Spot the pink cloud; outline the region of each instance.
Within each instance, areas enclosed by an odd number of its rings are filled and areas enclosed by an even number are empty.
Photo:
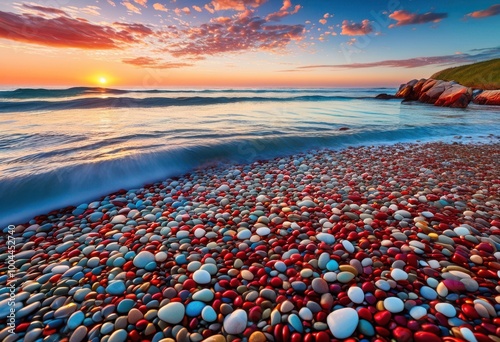
[[[126,7],[128,11],[133,12],[137,14],[141,14],[141,10],[137,7],[128,1],[124,1],[123,3],[122,1],[122,5]]]
[[[42,6],[36,5],[27,4],[23,4],[22,7],[28,9],[44,13],[51,14],[61,15],[68,16],[68,15],[65,11],[55,8]]]
[[[123,59],[122,62],[124,63],[143,68],[166,69],[180,68],[185,67],[192,66],[193,64],[182,62],[165,62],[158,58],[144,57],[136,57],[138,58]]]
[[[116,6],[115,2],[111,0],[107,0],[108,4],[114,7],[116,7]]]
[[[147,0],[134,0],[134,2],[144,7],[147,7]]]
[[[195,11],[200,12],[202,12],[202,10],[199,6],[193,5],[192,7]]]
[[[209,23],[198,26],[185,29],[180,32],[180,37],[177,41],[170,44],[165,50],[175,57],[194,57],[210,55],[214,55],[231,52],[252,51],[260,50],[263,51],[275,51],[285,48],[290,42],[301,40],[304,32],[304,27],[301,25],[272,25],[263,18],[251,16],[251,10],[235,17],[220,17],[212,19]]]
[[[152,30],[141,24],[136,24],[116,23],[112,25],[95,25],[84,19],[62,16],[54,18],[47,18],[40,16],[29,14],[17,14],[0,11],[0,38],[21,42],[56,47],[63,47],[87,49],[117,49],[122,48],[124,44],[131,44],[140,43],[144,37],[153,34]]]
[[[430,12],[423,14],[411,13],[405,10],[399,10],[390,14],[389,17],[390,18],[397,21],[397,23],[389,25],[389,29],[390,28],[397,26],[411,25],[416,24],[422,24],[432,22],[438,22],[447,17],[449,15],[446,13],[434,13]]]
[[[204,8],[209,12],[209,13],[214,14],[215,10],[212,6],[211,8],[209,4],[205,4]]]
[[[212,0],[212,4],[215,10],[229,10],[244,11],[247,7],[251,7],[255,8],[260,6],[268,0]]]
[[[168,8],[167,8],[162,4],[158,3],[154,3],[153,6],[154,9],[158,11],[168,12]]]
[[[346,20],[343,21],[341,35],[353,36],[366,35],[372,32],[373,32],[373,28],[369,20],[365,19],[360,23],[349,22]]]
[[[320,23],[324,25],[327,23],[327,20],[323,18],[319,20]]]
[[[300,10],[301,6],[300,5],[296,5],[292,11],[288,11],[292,6],[292,4],[290,0],[284,0],[283,5],[278,12],[270,13],[270,14],[266,16],[266,20],[269,21],[280,21],[280,19],[287,16],[292,15],[296,13]]]
[[[467,14],[467,16],[474,18],[481,18],[493,16],[498,15],[500,14],[500,4],[496,4],[491,6],[484,10],[475,11],[471,13]]]
[[[173,11],[179,16],[180,16],[184,13],[185,14],[190,14],[191,12],[191,10],[187,7],[183,7],[185,8],[177,8]]]

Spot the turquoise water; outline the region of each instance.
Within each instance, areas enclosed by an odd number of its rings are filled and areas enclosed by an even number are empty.
[[[466,109],[441,108],[417,103],[401,104],[399,100],[377,100],[372,98],[381,92],[393,93],[395,89],[318,89],[268,90],[144,91],[107,90],[96,88],[73,88],[64,90],[49,90],[37,89],[0,92],[0,184],[0,226],[27,221],[33,216],[67,205],[76,205],[122,188],[138,187],[146,183],[181,174],[195,168],[221,162],[244,162],[321,148],[340,148],[356,145],[417,141],[451,140],[459,136],[465,141],[472,139],[489,139],[500,132],[500,111],[496,107],[471,105]]]

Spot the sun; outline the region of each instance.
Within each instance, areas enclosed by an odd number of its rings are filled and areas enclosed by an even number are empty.
[[[99,77],[99,82],[101,85],[105,85],[107,83],[107,79],[104,77]]]

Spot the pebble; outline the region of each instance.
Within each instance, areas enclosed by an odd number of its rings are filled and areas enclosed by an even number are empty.
[[[359,304],[363,303],[364,299],[364,293],[362,289],[358,287],[350,287],[347,293],[350,300],[354,303]]]
[[[408,275],[405,271],[396,268],[391,271],[391,277],[396,281],[406,280],[408,279]]]
[[[185,313],[185,309],[184,305],[178,302],[172,302],[160,308],[158,312],[158,317],[162,320],[168,323],[173,324],[177,324],[181,322],[184,317]]]
[[[454,317],[456,314],[456,310],[453,305],[452,305],[448,303],[438,303],[437,305],[436,303],[435,309],[439,312],[448,317]]]
[[[141,252],[137,254],[133,260],[133,264],[137,267],[142,269],[146,267],[146,265],[151,264],[149,263],[155,262],[155,257],[151,252],[145,251],[141,251]]]
[[[226,316],[223,323],[224,329],[227,334],[237,335],[241,333],[246,329],[247,325],[247,314],[243,309],[238,309]]]
[[[116,280],[118,281],[112,281],[106,288],[106,292],[111,295],[120,295],[124,293],[126,289],[125,283],[122,281]]]
[[[409,312],[410,316],[416,320],[418,320],[427,315],[427,309],[422,306],[415,306],[411,308]]]
[[[349,308],[342,308],[332,311],[327,317],[327,323],[329,328],[331,332],[334,337],[340,339],[344,339],[351,336],[354,332],[358,326],[359,318],[358,314],[355,309]]]
[[[384,308],[390,312],[394,313],[398,313],[403,311],[404,309],[404,303],[400,298],[396,297],[389,297],[383,300]]]
[[[211,282],[211,275],[208,271],[200,269],[200,270],[195,271],[193,274],[193,279],[196,283],[201,284],[207,284]]]

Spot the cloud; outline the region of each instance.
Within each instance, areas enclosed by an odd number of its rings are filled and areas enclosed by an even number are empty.
[[[47,18],[40,16],[25,13],[23,14],[17,14],[0,11],[0,38],[21,42],[62,48],[63,47],[87,49],[118,49],[127,44],[131,44],[140,43],[147,36],[153,34],[152,30],[141,24],[136,24],[116,23],[112,25],[95,25],[84,19],[62,16],[54,18]]]
[[[144,57],[136,57],[138,58],[123,59],[122,62],[124,63],[143,68],[166,69],[170,69],[186,67],[192,66],[194,64],[182,62],[165,62],[158,58]]]
[[[42,6],[29,4],[23,4],[22,7],[28,9],[44,13],[51,14],[67,16],[69,15],[64,11],[56,8]]]
[[[154,3],[153,6],[154,9],[158,11],[168,12],[168,8],[167,8],[162,4],[158,3]]]
[[[177,14],[175,15],[181,16],[183,12],[185,14],[190,14],[191,12],[189,8],[187,7],[183,7],[185,8],[177,8],[173,11]]]
[[[266,16],[266,20],[269,21],[279,21],[284,17],[295,14],[296,13],[300,10],[301,6],[302,5],[296,5],[292,11],[288,11],[288,8],[289,9],[293,6],[290,0],[284,0],[283,5],[278,12],[270,13],[270,14]]]
[[[323,18],[319,20],[320,23],[324,25],[327,23],[327,20]]]
[[[342,35],[353,36],[366,35],[374,31],[370,21],[366,19],[360,23],[350,22],[346,20],[345,19],[342,23],[342,27],[341,33]]]
[[[147,7],[147,0],[134,0],[134,2],[144,7]]]
[[[500,47],[494,47],[496,48],[475,49],[470,51],[481,51],[477,54],[461,53],[449,55],[425,57],[420,57],[397,60],[386,60],[364,63],[339,64],[325,65],[315,65],[303,66],[296,68],[299,70],[315,69],[336,68],[354,69],[378,67],[391,67],[414,68],[432,65],[448,65],[464,63],[469,63],[482,61],[500,57]]]
[[[199,6],[193,5],[192,7],[195,11],[200,12],[202,12],[202,10]]]
[[[80,9],[80,12],[87,14],[96,16],[100,16],[100,12],[98,11],[102,10],[97,6],[87,6],[85,7]]]
[[[260,6],[268,0],[214,0],[210,3],[212,3],[213,7],[216,11],[223,10],[229,10],[244,11],[247,7],[251,7],[255,8]]]
[[[121,4],[126,7],[129,12],[132,12],[137,14],[141,14],[141,10],[137,7],[128,1],[125,1],[121,3]]]
[[[107,0],[108,4],[109,4],[114,7],[116,7],[116,3],[115,5],[114,1],[110,0]]]
[[[165,50],[175,57],[187,57],[213,55],[232,52],[251,51],[275,51],[285,48],[290,42],[301,40],[303,36],[304,30],[303,25],[272,25],[263,18],[252,16],[252,11],[245,11],[238,16],[228,17],[220,17],[212,19],[209,23],[194,27],[187,28],[181,31],[178,39],[167,46]]]
[[[474,18],[481,18],[493,16],[498,15],[500,14],[500,4],[496,4],[491,6],[484,10],[475,11],[471,13],[467,14],[467,16]]]
[[[448,17],[448,13],[434,13],[430,12],[423,14],[411,13],[405,10],[399,10],[390,14],[389,17],[390,18],[397,21],[397,23],[389,25],[389,29],[390,28],[397,26],[411,25],[416,24],[422,24],[432,22],[438,22],[443,19]]]
[[[214,14],[215,10],[212,6],[211,8],[209,4],[205,4],[204,7],[209,13]]]

